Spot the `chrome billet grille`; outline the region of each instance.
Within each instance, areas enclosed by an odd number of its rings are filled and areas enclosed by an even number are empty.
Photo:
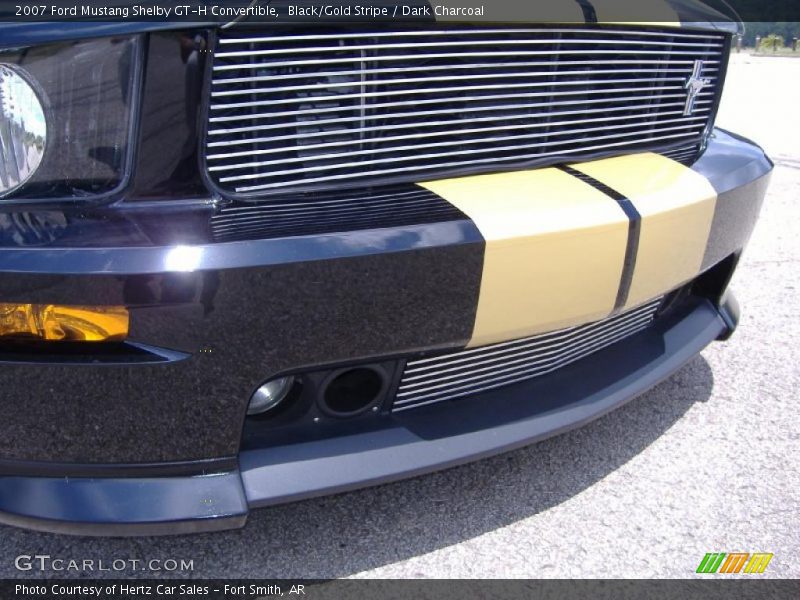
[[[521,339],[407,362],[393,406],[393,411],[401,411],[470,395],[541,376],[574,362],[645,329],[653,320],[662,298],[658,298],[640,307],[594,323]]]
[[[537,165],[635,151],[698,147],[712,114],[721,72],[724,35],[673,29],[583,26],[542,28],[478,28],[462,27],[363,33],[335,29],[262,31],[242,29],[221,32],[214,51],[205,159],[209,173],[222,192],[247,196],[360,186]],[[703,75],[713,83],[700,92],[693,115],[684,115],[687,82],[696,60],[704,60]]]
[[[701,145],[697,143],[693,144],[682,146],[662,152],[663,155],[676,161],[688,165],[692,164],[698,157],[701,149]]]

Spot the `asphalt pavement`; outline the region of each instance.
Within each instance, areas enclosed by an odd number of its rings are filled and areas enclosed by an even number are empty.
[[[505,455],[420,478],[346,494],[255,511],[244,530],[196,536],[119,539],[78,538],[30,532],[0,526],[0,577],[82,575],[88,573],[17,571],[13,559],[22,554],[98,561],[192,559],[194,569],[176,575],[199,577],[317,578],[348,577],[452,578],[457,577],[691,577],[706,552],[770,552],[775,555],[762,577],[800,577],[800,351],[800,264],[800,59],[735,56],[717,124],[759,141],[775,159],[776,167],[761,219],[732,285],[744,310],[740,327],[729,343],[715,343],[668,380],[631,403],[581,429]],[[100,575],[153,576],[129,569]]]

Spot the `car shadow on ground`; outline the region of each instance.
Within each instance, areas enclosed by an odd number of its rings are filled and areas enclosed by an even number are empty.
[[[708,401],[713,387],[713,373],[703,356],[697,356],[672,377],[629,404],[584,427],[517,451],[442,472],[361,491],[253,511],[244,530],[211,534],[153,538],[83,538],[45,534],[1,527],[0,577],[89,576],[228,578],[324,578],[341,577],[422,555],[490,532],[551,509],[585,490],[639,454],[671,428],[694,403]],[[14,556],[39,553],[64,558],[104,560],[107,564],[114,559],[193,559],[194,571],[181,573],[109,572],[105,573],[19,572],[14,568]]]

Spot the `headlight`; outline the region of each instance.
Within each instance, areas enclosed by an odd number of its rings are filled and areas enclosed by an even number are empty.
[[[46,141],[46,125],[43,106],[32,86],[19,70],[0,63],[0,196],[17,188],[28,180],[40,165],[44,154]]]
[[[122,185],[128,172],[131,144],[131,125],[133,120],[139,67],[139,50],[138,37],[100,39],[0,50],[0,196],[4,199],[69,199],[95,197],[114,191]]]

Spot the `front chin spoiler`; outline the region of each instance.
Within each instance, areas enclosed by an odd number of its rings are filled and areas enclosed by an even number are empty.
[[[452,402],[406,413],[389,428],[335,438],[242,452],[239,459],[239,470],[221,474],[186,477],[139,478],[84,478],[0,477],[0,522],[48,532],[104,536],[185,534],[243,527],[249,509],[346,491],[418,475],[519,448],[584,424],[628,402],[674,372],[714,340],[729,333],[734,325],[731,295],[724,308],[719,309],[707,300],[699,300],[679,312],[660,318],[651,328],[548,376]],[[436,411],[449,412],[450,419],[431,418]]]

